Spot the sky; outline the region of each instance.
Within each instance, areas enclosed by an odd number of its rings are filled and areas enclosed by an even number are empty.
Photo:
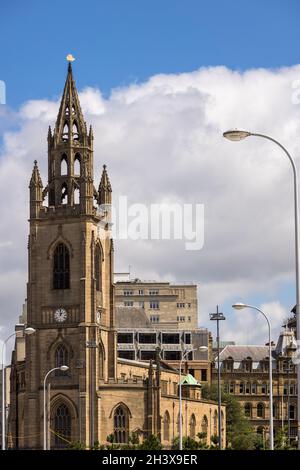
[[[132,203],[202,203],[205,207],[205,241],[203,249],[197,252],[188,252],[181,241],[116,241],[116,271],[127,270],[131,264],[132,275],[144,279],[160,279],[174,282],[193,281],[198,284],[200,325],[214,330],[207,317],[219,305],[227,319],[222,325],[222,339],[251,344],[266,342],[266,328],[262,319],[252,311],[236,313],[231,310],[232,302],[241,301],[262,307],[270,314],[274,341],[284,319],[295,302],[292,187],[291,170],[282,153],[268,142],[252,138],[237,144],[225,141],[221,132],[230,127],[241,127],[271,135],[286,145],[299,165],[300,124],[298,28],[299,1],[251,1],[251,9],[246,1],[114,1],[49,1],[11,1],[1,6],[0,25],[1,54],[0,59],[0,79],[6,83],[6,105],[0,105],[0,210],[2,222],[0,228],[0,321],[4,335],[9,334],[20,312],[26,293],[28,186],[33,160],[38,159],[44,185],[46,181],[47,150],[46,139],[48,124],[54,124],[66,74],[66,55],[71,52],[76,59],[73,68],[86,121],[94,126],[96,182],[97,186],[102,163],[107,163],[115,198],[125,194]]]

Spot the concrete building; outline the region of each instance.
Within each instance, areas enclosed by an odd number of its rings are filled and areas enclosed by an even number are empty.
[[[120,281],[115,283],[115,299],[116,307],[133,307],[143,309],[152,324],[174,324],[178,323],[178,328],[184,329],[198,329],[198,323],[197,292],[197,286],[193,284],[171,284],[168,282],[144,281],[137,279],[129,281]],[[129,309],[128,314],[131,314]]]

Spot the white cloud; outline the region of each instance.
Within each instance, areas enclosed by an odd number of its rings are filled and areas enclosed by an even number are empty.
[[[292,104],[293,82],[300,77],[300,66],[273,70],[250,70],[243,73],[234,72],[224,67],[203,68],[195,72],[176,75],[156,75],[144,83],[114,90],[108,99],[104,99],[99,90],[90,88],[83,90],[80,96],[87,124],[93,124],[95,140],[95,186],[98,185],[102,164],[107,163],[114,196],[127,195],[130,202],[147,204],[167,201],[205,203],[205,248],[197,253],[184,251],[184,242],[152,241],[116,241],[116,270],[127,270],[129,263],[135,276],[147,279],[159,278],[176,281],[193,280],[199,284],[200,323],[203,324],[208,312],[218,303],[234,300],[237,293],[244,298],[266,293],[279,303],[278,290],[282,284],[293,279],[293,219],[291,167],[282,152],[269,142],[253,138],[234,144],[222,139],[222,132],[228,128],[239,127],[270,134],[288,147],[298,163],[300,151],[300,105]],[[0,228],[0,246],[9,239],[12,245],[0,250],[2,291],[15,294],[2,296],[1,323],[12,326],[21,308],[26,282],[26,248],[28,205],[28,186],[33,160],[38,159],[44,184],[47,176],[47,128],[50,123],[53,127],[59,102],[40,100],[24,103],[16,117],[20,129],[5,132],[0,160],[0,183],[1,191],[0,210],[2,221]],[[237,318],[228,323],[226,334],[231,339],[245,340],[242,331],[243,326],[254,332],[251,340],[264,341],[249,314],[245,324]],[[282,304],[276,303],[270,306],[278,327],[284,314]]]

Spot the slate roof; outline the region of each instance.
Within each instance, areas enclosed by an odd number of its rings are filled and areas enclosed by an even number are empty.
[[[236,362],[240,362],[244,360],[249,356],[253,362],[258,362],[264,360],[268,358],[269,350],[268,346],[248,345],[228,345],[220,352],[220,362],[225,360],[231,358]],[[274,356],[275,349],[273,346],[273,354]]]

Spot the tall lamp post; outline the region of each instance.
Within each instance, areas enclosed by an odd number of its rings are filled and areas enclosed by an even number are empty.
[[[267,323],[268,327],[268,331],[269,363],[269,423],[270,433],[269,431],[270,439],[269,437],[270,443],[270,450],[274,450],[274,445],[273,422],[273,392],[272,369],[272,356],[271,333],[271,329],[269,320],[266,314],[262,310],[257,307],[251,305],[247,305],[242,303],[236,303],[231,306],[237,310],[241,310],[247,308],[253,309],[257,311],[263,315]]]
[[[219,325],[219,321],[225,320],[226,319],[223,313],[219,312],[218,305],[216,313],[211,313],[210,316],[210,320],[212,321],[216,321],[217,323],[217,345],[218,353],[217,357],[218,371],[217,381],[218,395],[218,438],[219,450],[222,450],[222,426],[221,403],[221,380],[220,357],[220,340]]]
[[[70,368],[69,367],[65,365],[61,365],[63,366],[53,368],[47,372],[44,378],[43,392],[43,396],[44,400],[43,401],[44,421],[44,442],[43,449],[47,451],[47,427],[48,421],[47,417],[46,398],[46,382],[48,377],[52,372],[56,370],[66,371]]]
[[[182,365],[186,357],[190,352],[199,351],[204,352],[208,350],[208,346],[200,346],[199,348],[195,349],[188,350],[184,352],[180,361],[179,368],[179,450],[182,450],[182,385],[181,381],[182,373],[181,375]]]
[[[263,138],[268,140],[274,143],[281,148],[290,161],[292,167],[293,173],[294,199],[294,219],[295,241],[295,266],[296,288],[296,333],[297,341],[300,341],[300,277],[299,240],[299,216],[298,205],[299,207],[298,198],[298,177],[296,165],[292,157],[285,147],[281,143],[269,136],[258,133],[254,133],[244,130],[235,129],[233,130],[229,130],[223,133],[223,136],[229,140],[234,141],[239,141],[251,136]],[[300,393],[297,394],[297,426],[298,448],[300,451]],[[297,364],[297,382],[298,392],[300,389],[300,360]]]
[[[2,450],[6,450],[6,388],[5,365],[5,357],[6,345],[9,340],[10,339],[15,336],[16,336],[17,332],[14,332],[5,339],[2,344]],[[31,334],[35,333],[36,329],[29,327],[28,327],[24,329],[24,333],[27,335],[31,335]]]

